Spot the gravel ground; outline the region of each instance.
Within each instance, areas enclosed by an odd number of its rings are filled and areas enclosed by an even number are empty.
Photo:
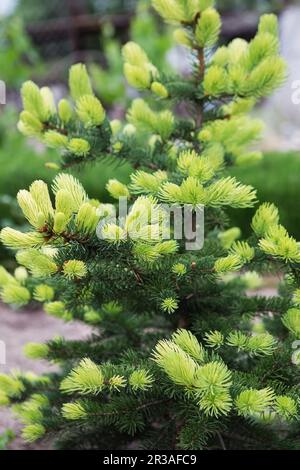
[[[39,374],[44,372],[49,371],[49,363],[45,361],[33,361],[25,358],[22,352],[24,345],[29,342],[43,342],[53,338],[56,335],[63,336],[68,339],[79,339],[88,336],[90,332],[90,328],[80,323],[74,322],[66,324],[60,320],[49,316],[41,311],[13,311],[0,303],[0,340],[5,342],[6,346],[6,365],[0,365],[0,373],[5,373],[15,368],[25,371],[31,371]],[[20,426],[12,416],[11,412],[0,408],[0,434],[7,428],[11,429],[19,436]],[[8,448],[21,450],[38,449],[46,449],[51,448],[51,443],[44,442],[41,444],[29,445],[25,444],[18,436]]]

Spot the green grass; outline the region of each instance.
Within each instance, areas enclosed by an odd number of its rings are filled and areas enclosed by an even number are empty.
[[[260,163],[251,167],[244,167],[234,168],[230,173],[235,176],[239,181],[254,186],[257,190],[258,198],[260,202],[273,202],[279,209],[281,222],[296,239],[300,241],[300,212],[298,207],[300,199],[300,152],[290,152],[286,153],[268,153]],[[252,210],[234,210],[230,211],[231,219],[233,223],[241,228],[245,237],[251,233],[250,225],[255,209]]]

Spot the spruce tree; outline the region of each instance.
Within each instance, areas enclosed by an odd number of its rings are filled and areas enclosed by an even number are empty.
[[[46,313],[67,321],[77,320],[93,326],[93,334],[88,340],[68,341],[58,336],[46,344],[29,343],[24,352],[29,358],[49,360],[59,366],[59,372],[37,376],[22,371],[0,376],[0,400],[3,405],[10,405],[24,424],[23,437],[28,441],[54,436],[58,449],[125,449],[129,447],[155,449],[299,449],[299,371],[295,341],[300,338],[300,248],[280,223],[277,209],[272,203],[259,205],[252,222],[253,235],[247,240],[240,240],[240,230],[230,225],[225,209],[253,207],[257,202],[255,189],[242,184],[230,175],[230,166],[251,163],[261,158],[261,154],[248,148],[261,134],[262,123],[247,115],[259,99],[272,93],[284,80],[287,68],[279,55],[278,24],[274,14],[261,17],[257,34],[251,42],[236,38],[228,46],[216,47],[222,23],[212,0],[152,0],[153,7],[165,21],[176,25],[175,39],[186,46],[192,58],[190,76],[163,76],[138,45],[130,42],[123,47],[124,72],[128,83],[139,90],[141,97],[132,101],[125,123],[109,120],[103,107],[93,92],[85,66],[79,63],[71,68],[69,79],[70,96],[56,104],[50,90],[26,81],[22,88],[23,109],[19,124],[20,131],[61,151],[60,173],[55,178],[50,192],[43,181],[34,181],[29,189],[18,192],[18,202],[32,229],[25,233],[6,227],[1,233],[1,241],[15,252],[19,267],[13,275],[0,268],[1,295],[4,302],[22,307],[32,301],[41,302]],[[115,179],[108,181],[107,190],[114,199],[130,200],[130,212],[120,220],[109,220],[115,206],[90,199],[78,179],[67,173],[70,166],[83,165],[104,158],[108,165],[130,162],[132,166],[131,182],[127,185]],[[204,207],[205,234],[203,248],[196,250],[187,250],[186,239],[163,238],[165,220],[163,208],[165,204],[192,210],[194,223],[198,209]],[[258,273],[273,271],[285,274],[279,296],[247,296],[247,289],[257,283]]]

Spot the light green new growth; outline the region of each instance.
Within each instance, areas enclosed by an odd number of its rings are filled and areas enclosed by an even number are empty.
[[[82,360],[78,366],[72,370],[70,374],[61,382],[60,388],[63,393],[70,394],[76,392],[82,395],[90,394],[95,395],[101,392],[104,386],[104,378],[101,369],[89,359],[87,358]]]

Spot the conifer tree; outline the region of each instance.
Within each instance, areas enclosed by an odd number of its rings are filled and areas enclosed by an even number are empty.
[[[130,42],[123,47],[124,73],[129,84],[139,90],[141,97],[132,101],[125,123],[109,120],[102,105],[93,92],[85,66],[80,63],[71,67],[69,81],[70,95],[56,104],[50,90],[26,81],[22,88],[23,109],[19,124],[20,131],[62,151],[60,169],[50,190],[43,181],[34,181],[29,189],[18,192],[19,205],[32,228],[26,234],[6,227],[1,233],[1,242],[15,251],[19,267],[13,275],[0,268],[1,297],[4,302],[22,307],[32,301],[41,302],[46,313],[67,322],[74,319],[92,325],[94,333],[88,340],[68,341],[59,336],[45,344],[30,343],[25,348],[26,357],[46,360],[59,365],[59,372],[37,376],[22,371],[0,376],[0,403],[11,406],[24,425],[23,438],[29,442],[52,435],[59,449],[116,449],[132,447],[154,449],[299,449],[299,369],[295,341],[300,339],[300,248],[280,223],[278,210],[272,203],[258,206],[252,222],[253,235],[247,240],[240,240],[240,230],[230,225],[225,209],[253,207],[257,202],[255,189],[242,184],[230,176],[230,166],[250,163],[261,158],[261,154],[248,148],[260,135],[263,124],[247,115],[258,100],[272,93],[284,80],[287,68],[279,54],[278,25],[275,15],[263,15],[253,41],[235,39],[227,46],[217,47],[221,19],[211,0],[152,0],[153,7],[164,20],[176,26],[174,36],[192,55],[192,69],[189,77],[163,76],[138,45]],[[127,186],[114,178],[107,182],[107,190],[117,202],[121,197],[130,200],[130,212],[120,220],[111,221],[108,217],[114,213],[114,206],[90,199],[80,182],[68,173],[67,167],[86,164],[104,158],[108,164],[130,162],[132,166],[131,182]],[[194,215],[200,206],[205,210],[205,239],[203,249],[187,250],[186,240],[164,239],[163,204],[190,208]],[[247,296],[247,289],[258,284],[260,272],[279,271],[285,275],[280,297]]]

